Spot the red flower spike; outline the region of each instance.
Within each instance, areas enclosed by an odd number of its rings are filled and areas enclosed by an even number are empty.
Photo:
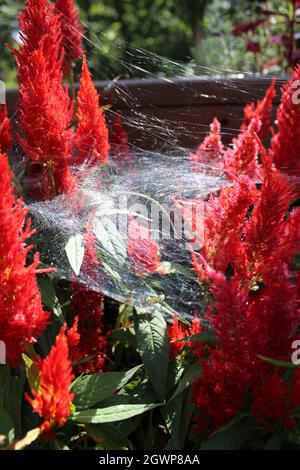
[[[233,264],[237,269],[243,269],[244,265],[242,255],[241,236],[245,222],[245,217],[250,205],[254,202],[257,192],[254,184],[250,181],[248,177],[243,176],[238,179],[234,185],[221,188],[220,193],[218,197],[211,195],[209,201],[205,204],[204,213],[204,244],[202,250],[202,255],[212,267],[223,272],[228,268],[229,264]]]
[[[300,176],[300,129],[299,125],[300,115],[299,83],[300,77],[300,65],[298,65],[292,73],[291,79],[282,87],[282,93],[280,106],[278,108],[277,113],[278,131],[272,140],[272,149],[274,156],[274,162],[277,168],[291,176]]]
[[[84,56],[82,70],[82,75],[80,81],[80,87],[77,98],[78,100],[78,106],[76,115],[78,120],[78,125],[76,133],[77,161],[80,164],[87,162],[91,165],[104,164],[108,163],[108,155],[110,147],[108,142],[109,136],[104,113],[99,104],[99,96],[95,88],[87,65],[86,59]]]
[[[102,318],[104,313],[103,308],[103,294],[86,289],[85,287],[78,284],[73,284],[73,289],[74,293],[71,299],[71,305],[72,311],[78,315],[78,332],[80,336],[80,340],[77,347],[77,355],[75,360],[81,359],[92,356],[90,360],[76,367],[76,374],[86,373],[87,374],[99,373],[104,371],[106,357],[105,352],[107,341],[103,333],[104,327]]]
[[[132,218],[129,224],[128,237],[128,256],[135,272],[140,276],[146,276],[152,273],[159,273],[163,274],[164,272],[161,266],[159,255],[159,246],[155,241],[151,239],[151,232],[150,227],[147,228],[140,223],[138,223]]]
[[[193,400],[201,414],[196,417],[196,427],[199,429],[208,433],[221,427],[227,423],[240,410],[243,405],[243,400],[247,384],[243,375],[236,367],[225,359],[222,351],[217,349],[211,352],[210,358],[201,362],[202,370],[202,378],[196,379],[193,385]]]
[[[45,57],[47,61],[47,67],[48,71],[51,76],[52,81],[61,80],[61,66],[63,58],[63,54],[61,32],[59,18],[55,14],[53,5],[47,0],[27,0],[24,9],[19,16],[19,22],[20,38],[22,42],[18,50],[16,50],[8,46],[14,52],[18,67],[18,78],[20,85],[30,77],[31,63],[31,55],[40,48],[41,43],[43,39],[43,49],[42,53]]]
[[[121,162],[130,162],[132,159],[130,153],[128,142],[127,135],[123,126],[121,117],[118,113],[114,119],[112,133],[110,142],[111,146],[111,150],[110,154],[112,158],[116,163]]]
[[[199,146],[195,154],[191,153],[190,156],[190,160],[196,164],[194,167],[194,171],[197,171],[197,165],[201,164],[205,164],[219,168],[223,168],[223,161],[224,147],[222,143],[221,136],[221,129],[220,124],[217,118],[214,118],[210,126],[210,133]]]
[[[259,146],[255,136],[261,129],[261,123],[256,116],[250,123],[246,130],[241,133],[238,137],[233,139],[233,148],[228,148],[224,155],[224,161],[225,169],[236,175],[246,175],[252,178],[259,176],[258,152]]]
[[[276,94],[275,83],[275,77],[270,86],[267,90],[263,99],[256,102],[258,103],[250,103],[245,106],[244,111],[244,117],[242,125],[240,130],[246,131],[252,120],[253,119],[258,119],[261,123],[261,127],[257,134],[262,141],[268,137],[270,133],[270,125],[272,109],[272,105]]]
[[[245,247],[250,268],[250,273],[256,273],[257,277],[268,269],[274,265],[276,259],[278,264],[278,258],[279,254],[284,252],[295,243],[294,235],[289,241],[287,233],[287,224],[285,217],[288,209],[296,194],[295,189],[288,181],[286,177],[278,172],[273,170],[271,161],[264,161],[264,168],[265,174],[261,190],[255,202],[251,216],[247,222],[245,228]],[[287,242],[282,251],[284,239]],[[282,262],[287,262],[283,258]]]
[[[53,432],[51,432],[53,427],[60,427],[65,424],[70,413],[70,408],[74,395],[70,390],[72,381],[74,377],[71,373],[71,364],[68,354],[68,342],[65,333],[65,327],[64,325],[56,338],[56,341],[49,354],[45,359],[39,361],[38,366],[40,373],[40,382],[39,391],[31,390],[32,398],[26,394],[26,398],[32,407],[34,412],[38,413],[44,420],[40,428],[45,434],[49,433],[49,438],[53,437]]]
[[[73,282],[73,294],[71,300],[71,304],[72,312],[78,316],[78,326],[77,330],[80,338],[77,348],[73,348],[73,352],[74,362],[92,355],[90,360],[76,367],[76,373],[99,373],[104,371],[106,358],[105,352],[107,343],[104,333],[103,316],[104,312],[103,307],[103,296],[101,292],[97,292],[87,288],[77,282]],[[95,246],[96,238],[93,232],[93,225],[94,213],[92,213],[89,219],[84,239],[85,247],[84,259],[82,264],[81,271],[87,280],[93,285],[97,277],[98,269],[101,263],[97,255],[97,251]]]
[[[9,151],[12,145],[12,137],[11,132],[12,128],[11,123],[8,117],[7,110],[7,106],[5,105],[2,107],[0,103],[0,152],[5,153]]]
[[[174,315],[173,322],[172,324],[168,324],[168,334],[170,342],[170,355],[171,359],[173,359],[182,351],[184,347],[184,343],[177,340],[184,339],[187,335],[187,329],[182,323],[178,321],[178,319],[177,315]]]
[[[294,423],[290,416],[292,409],[289,403],[289,388],[281,379],[277,370],[268,378],[263,386],[254,392],[254,403],[252,407],[252,412],[257,423],[264,425],[267,430],[274,429],[279,422],[288,428],[292,427]]]
[[[49,314],[43,311],[40,293],[37,286],[36,273],[45,271],[38,270],[39,258],[37,252],[31,264],[27,265],[27,255],[33,246],[25,244],[34,232],[30,227],[30,220],[26,221],[28,210],[23,207],[22,200],[15,197],[12,184],[12,174],[9,169],[7,156],[3,154],[0,157],[0,254],[0,331],[1,339],[6,344],[8,364],[12,367],[17,366],[22,363],[22,356],[25,342],[34,343],[46,326]]]
[[[84,31],[79,20],[79,15],[73,0],[56,0],[55,5],[55,9],[59,14],[63,39],[62,43],[65,52],[63,65],[64,71],[67,74],[72,67],[73,63],[83,56],[83,49],[82,38]]]

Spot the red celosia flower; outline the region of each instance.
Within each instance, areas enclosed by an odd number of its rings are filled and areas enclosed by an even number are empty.
[[[107,345],[107,341],[104,334],[103,315],[103,294],[89,290],[83,286],[74,283],[73,288],[73,294],[71,300],[71,305],[72,311],[78,315],[78,332],[80,336],[80,340],[77,347],[77,357],[84,358],[92,356],[89,361],[77,366],[76,371],[77,374],[85,373],[90,374],[103,372],[106,358],[105,351]]]
[[[289,403],[289,388],[281,379],[277,370],[268,378],[261,388],[254,391],[254,403],[252,407],[252,412],[256,420],[260,424],[264,424],[267,429],[275,428],[278,421],[288,428],[293,427],[293,421],[290,417],[292,409]]]
[[[95,247],[96,238],[93,232],[93,223],[94,213],[89,219],[84,239],[85,245],[85,251],[84,258],[80,272],[84,275],[86,281],[91,285],[90,289],[82,285],[77,282],[72,283],[73,292],[71,300],[71,306],[73,313],[77,315],[78,319],[78,326],[77,331],[80,337],[77,348],[72,348],[74,361],[92,356],[90,360],[81,365],[76,368],[76,373],[97,373],[103,371],[106,357],[105,352],[107,341],[104,334],[103,315],[103,294],[91,289],[96,286],[99,276],[98,269],[101,263],[97,255],[97,251]],[[76,349],[76,354],[74,354],[74,349]]]
[[[49,354],[45,359],[39,361],[38,366],[40,373],[40,383],[38,391],[31,389],[32,398],[26,394],[26,397],[32,407],[34,412],[38,413],[44,420],[40,427],[42,431],[50,433],[49,437],[53,436],[51,431],[54,426],[60,427],[65,424],[70,413],[70,408],[74,395],[70,390],[71,384],[74,377],[71,373],[71,364],[68,354],[68,342],[65,333],[65,327],[64,325],[56,338],[56,341]]]
[[[152,273],[159,273],[163,274],[164,270],[162,269],[159,254],[159,246],[151,237],[151,232],[150,227],[147,228],[140,223],[138,223],[132,218],[129,224],[128,237],[128,255],[134,271],[140,276],[145,276]]]
[[[243,376],[237,367],[226,360],[222,350],[213,350],[210,356],[210,358],[201,362],[202,368],[202,378],[196,379],[193,385],[193,400],[201,414],[196,417],[196,424],[197,428],[209,432],[215,430],[224,425],[242,408],[245,391],[247,387]]]
[[[46,165],[50,165],[54,170],[71,157],[72,143],[72,131],[70,128],[72,113],[72,106],[67,93],[60,82],[53,79],[49,72],[47,64],[48,60],[43,51],[44,38],[39,47],[31,56],[31,66],[27,68],[28,76],[20,85],[19,108],[19,123],[22,130],[22,136],[19,136],[19,141],[25,152],[32,160]]]
[[[251,121],[246,130],[241,133],[238,137],[233,139],[233,148],[228,148],[224,155],[224,163],[226,170],[236,175],[239,175],[243,174],[253,178],[259,175],[258,152],[259,146],[255,136],[261,128],[261,124],[257,117],[254,117]]]
[[[16,200],[11,183],[12,179],[12,174],[9,169],[7,157],[4,153],[0,158],[0,211],[1,215],[0,222],[0,338],[5,342],[7,350],[7,359],[11,367],[19,365],[22,361],[21,357],[25,342],[34,343],[37,337],[45,328],[49,314],[43,311],[41,301],[41,296],[37,286],[36,275],[39,262],[38,254],[36,254],[34,260],[31,264],[27,265],[27,255],[33,245],[25,246],[25,244],[34,232],[30,227],[30,220],[26,220],[28,211],[23,206],[21,199]]]
[[[47,58],[47,67],[53,81],[61,79],[61,62],[63,58],[62,53],[61,36],[61,32],[59,20],[54,13],[54,6],[47,0],[26,0],[25,9],[19,14],[19,22],[20,38],[22,42],[18,50],[13,49],[18,66],[18,79],[20,84],[27,80],[31,69],[31,55],[40,48],[41,42],[43,39],[43,50],[42,54]]]
[[[247,129],[253,119],[258,119],[261,123],[261,127],[257,134],[260,139],[263,140],[269,136],[270,132],[270,123],[272,110],[272,106],[274,98],[276,94],[275,83],[275,79],[273,79],[271,85],[267,90],[263,99],[256,102],[258,103],[250,103],[245,106],[244,111],[244,117],[243,122],[241,128],[244,132]]]
[[[261,190],[255,202],[251,216],[246,224],[245,231],[245,248],[247,252],[247,257],[250,264],[249,270],[251,277],[255,272],[257,277],[270,267],[272,268],[276,259],[278,265],[278,258],[280,254],[286,254],[290,250],[290,256],[293,256],[296,252],[295,241],[293,237],[289,240],[286,231],[287,225],[286,214],[288,209],[296,194],[295,189],[288,181],[286,177],[273,169],[271,160],[265,158],[264,163],[264,171],[265,173]],[[299,237],[296,244],[299,243]],[[284,250],[281,249],[284,245]]]
[[[182,323],[178,321],[177,315],[174,315],[173,322],[172,324],[168,324],[168,334],[170,342],[170,357],[174,358],[184,349],[185,343],[178,341],[186,337],[194,335],[199,333],[202,331],[201,322],[196,311],[191,325],[189,328]],[[195,352],[195,350],[203,350],[202,344],[198,342],[194,342],[190,341],[192,342],[188,342],[189,347],[193,348]]]
[[[272,141],[272,148],[274,155],[274,162],[278,168],[292,176],[299,176],[300,172],[300,129],[299,125],[300,113],[300,103],[298,89],[299,89],[300,71],[300,65],[298,65],[292,73],[291,79],[282,87],[282,94],[280,106],[278,108],[277,113],[278,131]]]
[[[206,164],[220,168],[223,168],[223,163],[222,156],[223,158],[224,149],[221,138],[221,132],[220,124],[217,118],[214,118],[210,126],[210,133],[199,146],[195,154],[191,152],[190,157],[191,161],[196,164],[194,167],[195,171],[200,170],[199,165],[200,163]]]
[[[12,143],[11,129],[11,125],[7,112],[7,106],[5,105],[2,107],[0,104],[0,152],[5,153],[9,151],[11,147]]]
[[[84,56],[82,70],[82,75],[80,81],[80,87],[77,98],[78,100],[78,106],[76,115],[78,120],[78,125],[76,133],[76,145],[78,153],[77,158],[78,163],[80,164],[86,161],[91,164],[108,163],[109,144],[108,140],[109,136],[104,113],[99,104],[99,96],[95,88],[86,62],[86,58]]]
[[[68,346],[69,352],[69,356],[72,362],[72,363],[80,359],[81,359],[81,357],[78,346],[80,341],[80,335],[78,331],[78,316],[76,316],[73,324],[72,327],[68,328],[67,333]]]
[[[168,324],[168,334],[170,342],[170,357],[173,359],[182,351],[184,347],[184,343],[177,340],[179,340],[184,339],[187,335],[187,329],[182,323],[178,321],[178,319],[177,315],[174,315],[173,322],[172,324]]]
[[[63,88],[62,81],[62,72],[61,68],[63,56],[62,51],[59,19],[54,13],[53,7],[44,0],[39,0],[35,2],[28,0],[24,11],[20,16],[20,27],[23,44],[15,54],[19,69],[20,92],[19,97],[19,123],[21,130],[21,134],[18,139],[24,151],[32,161],[47,167],[49,179],[42,184],[45,191],[45,197],[52,196],[61,191],[62,175],[66,175],[66,167],[72,155],[72,141],[73,133],[70,127],[72,116],[72,105],[68,95],[68,91]],[[58,191],[55,187],[56,178],[58,182]],[[63,182],[68,181],[64,177]]]
[[[79,20],[79,16],[75,6],[73,0],[56,0],[55,5],[55,9],[60,15],[61,28],[63,37],[63,46],[65,51],[64,60],[64,70],[66,74],[72,66],[73,62],[79,59],[83,54],[83,50],[82,37],[84,32]]]
[[[202,254],[209,264],[216,269],[225,272],[230,264],[237,265],[241,264],[240,254],[241,244],[241,238],[245,221],[245,217],[250,205],[254,202],[256,195],[256,189],[254,184],[246,177],[240,177],[233,186],[229,186],[221,188],[219,196],[211,195],[204,208],[204,239],[202,249]],[[201,278],[201,267],[196,258],[194,258],[194,267]],[[203,272],[204,278],[207,274]]]
[[[127,135],[122,123],[122,119],[120,114],[117,114],[114,120],[113,125],[112,133],[110,142],[111,148],[110,154],[112,158],[116,163],[127,162],[131,162],[131,157],[128,142]]]

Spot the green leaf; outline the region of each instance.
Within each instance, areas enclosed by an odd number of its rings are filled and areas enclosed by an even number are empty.
[[[153,409],[161,405],[162,404],[123,404],[99,409],[92,409],[76,412],[68,418],[70,419],[83,424],[88,423],[92,423],[96,424],[101,423],[110,423],[125,420],[143,413]]]
[[[126,450],[130,448],[130,442],[122,431],[115,425],[107,423],[108,424],[90,424],[86,427],[87,433],[94,441],[101,444],[104,450]]]
[[[2,435],[6,436],[6,438],[4,442],[0,442],[0,446],[2,444],[10,444],[14,439],[15,435],[14,428],[14,424],[10,416],[7,411],[1,408],[0,411],[0,435]]]
[[[115,391],[123,387],[143,365],[136,366],[138,367],[133,368],[126,372],[110,372],[83,376],[76,379],[73,383],[72,390],[75,394],[74,403],[77,409],[87,409],[100,402],[106,398],[111,396]]]
[[[219,342],[221,342],[220,341],[212,331],[205,331],[203,332],[194,334],[188,337],[183,338],[178,340],[178,342],[182,342],[186,343],[191,342],[197,342],[206,344],[213,345]]]
[[[144,314],[134,314],[134,323],[137,340],[138,348],[151,382],[154,390],[159,400],[163,401],[166,393],[166,385],[168,369],[169,355],[170,348],[166,321],[160,312],[156,310],[151,316]]]
[[[181,450],[184,443],[180,442],[180,432],[182,412],[184,401],[184,392],[183,394],[178,395],[176,400],[167,403],[165,406],[161,407],[161,411],[166,424],[168,430],[170,434],[170,439],[167,446],[168,449]]]
[[[106,216],[102,216],[96,213],[94,217],[94,231],[96,237],[100,242],[105,251],[114,259],[116,263],[123,264],[127,255],[127,250],[123,238],[121,234],[115,225],[110,218]]]
[[[44,275],[38,275],[37,278],[38,286],[41,293],[43,305],[47,308],[51,310],[52,310],[53,307],[57,300],[56,293],[53,285],[49,277],[49,276],[42,274]]]
[[[187,388],[192,384],[195,378],[200,378],[201,376],[201,365],[198,363],[196,363],[191,366],[183,376],[179,382],[178,386],[175,391],[171,397],[169,401],[173,400],[175,398]]]
[[[0,365],[0,407],[6,410],[10,416],[13,421],[15,430],[17,436],[21,434],[21,404],[24,386],[26,380],[24,376],[15,377],[11,375],[9,367],[6,365]]]
[[[268,363],[277,367],[280,367],[290,369],[295,369],[300,367],[300,366],[289,362],[278,360],[277,360],[260,355],[258,355],[259,358]]]
[[[240,422],[226,431],[214,434],[212,438],[202,444],[201,450],[239,450],[248,442],[259,437],[260,428],[254,424],[252,420],[245,420],[247,421]]]
[[[71,267],[76,275],[78,276],[80,272],[81,267],[84,257],[84,239],[82,234],[78,233],[79,234],[72,235],[69,239],[65,247],[65,251]]]
[[[281,448],[284,435],[284,429],[282,428],[280,428],[278,429],[272,433],[272,435],[268,441],[265,447],[265,450],[280,450]]]
[[[30,357],[29,357],[25,354],[23,354],[22,357],[25,364],[26,375],[31,389],[35,390],[37,393],[39,389],[40,379],[40,375],[39,370],[37,366]]]

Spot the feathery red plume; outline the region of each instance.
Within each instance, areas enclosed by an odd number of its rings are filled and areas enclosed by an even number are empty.
[[[74,377],[71,373],[71,363],[68,356],[68,342],[65,333],[65,326],[63,326],[56,338],[56,341],[49,354],[45,359],[39,361],[38,366],[40,373],[40,383],[38,391],[31,389],[32,398],[26,394],[26,398],[31,405],[34,412],[38,413],[44,420],[40,427],[42,431],[49,433],[49,437],[53,437],[51,431],[54,426],[60,427],[65,424],[70,413],[70,408],[74,395],[70,390],[72,381]]]
[[[277,113],[278,131],[272,140],[272,148],[274,156],[274,162],[277,168],[285,172],[291,176],[300,176],[300,129],[299,125],[300,115],[300,106],[299,93],[297,90],[299,89],[300,71],[300,64],[293,70],[291,78],[282,88],[282,93],[280,106],[278,108]]]
[[[197,171],[197,164],[201,164],[201,163],[223,168],[223,162],[222,160],[224,151],[224,147],[222,143],[221,136],[221,129],[220,124],[217,118],[215,117],[210,125],[210,133],[199,146],[196,153],[190,153],[190,160],[195,163],[195,171]]]
[[[87,65],[86,59],[84,56],[82,70],[82,75],[80,81],[80,87],[77,98],[78,100],[78,106],[76,115],[78,120],[78,125],[76,133],[76,145],[78,153],[77,160],[79,164],[86,161],[92,164],[103,164],[108,162],[109,144],[109,136],[104,113],[99,104],[99,96],[95,88]]]
[[[258,155],[259,145],[255,137],[261,128],[261,123],[256,116],[250,123],[246,130],[242,132],[238,137],[233,139],[233,148],[228,148],[224,155],[224,163],[226,170],[236,175],[240,175],[244,174],[252,178],[258,177],[259,173]]]
[[[267,90],[263,99],[256,102],[258,103],[249,103],[245,106],[244,111],[244,117],[242,125],[241,130],[245,131],[251,123],[252,119],[256,119],[261,122],[261,129],[257,132],[258,136],[262,141],[268,137],[270,133],[270,125],[272,109],[273,101],[275,97],[276,93],[275,84],[275,78],[273,78],[270,86]]]
[[[55,4],[55,8],[59,14],[63,39],[62,43],[65,51],[64,58],[64,62],[63,67],[66,74],[69,71],[75,61],[77,61],[83,54],[82,36],[84,31],[79,20],[79,15],[73,0],[56,0]]]
[[[7,156],[3,154],[0,157],[0,211],[1,215],[0,222],[0,339],[5,342],[7,350],[7,359],[11,367],[19,365],[22,361],[22,354],[25,342],[34,343],[39,334],[45,329],[49,314],[43,311],[41,301],[41,296],[37,286],[36,275],[40,257],[36,254],[31,264],[27,265],[27,255],[33,245],[25,246],[25,244],[34,232],[30,227],[30,220],[26,220],[28,211],[23,206],[21,199],[16,200],[13,190],[12,181],[12,174],[9,169]]]
[[[12,128],[11,123],[8,117],[7,110],[7,106],[5,105],[2,107],[0,103],[0,152],[5,153],[9,151],[12,145],[12,141],[11,128]]]
[[[127,135],[122,123],[122,119],[120,114],[117,114],[114,120],[113,125],[111,139],[110,138],[111,149],[110,154],[113,160],[117,163],[124,162],[131,162],[131,157],[128,142]]]

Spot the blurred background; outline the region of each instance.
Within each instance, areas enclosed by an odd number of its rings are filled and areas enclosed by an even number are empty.
[[[95,80],[113,79],[117,77],[127,78],[143,76],[178,75],[178,64],[185,64],[180,69],[180,75],[219,74],[224,75],[237,72],[267,74],[284,74],[300,59],[300,28],[299,19],[300,0],[140,0],[77,0],[81,20],[85,29],[85,44]],[[23,6],[24,2],[20,0],[0,0],[0,80],[4,80],[9,87],[16,86],[16,72],[11,52],[5,48],[5,43],[11,43],[18,38],[18,12]]]

